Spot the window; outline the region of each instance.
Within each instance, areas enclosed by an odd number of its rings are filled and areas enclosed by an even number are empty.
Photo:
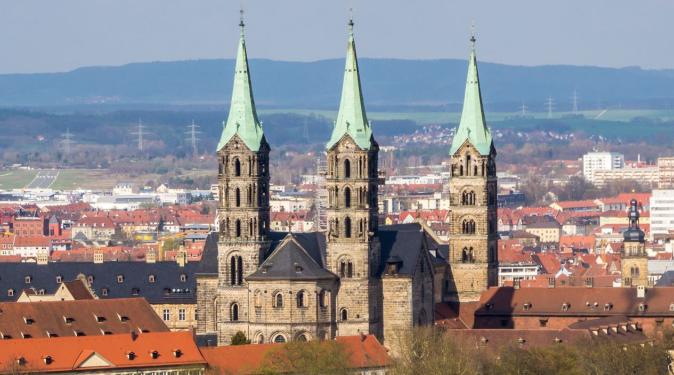
[[[474,263],[475,261],[474,252],[473,247],[465,247],[462,249],[461,262],[464,263]]]
[[[319,305],[322,309],[323,308],[327,307],[326,295],[326,291],[325,290],[321,290],[318,297],[319,301]]]
[[[306,335],[304,334],[300,334],[296,337],[296,341],[300,342],[304,342],[308,341]]]
[[[237,218],[235,225],[235,235],[237,238],[241,237],[241,221],[238,219]]]
[[[241,256],[232,256],[230,259],[230,285],[242,285],[243,264]]]
[[[286,338],[282,335],[277,335],[274,339],[273,341],[276,343],[284,343],[286,342]]]
[[[340,263],[340,269],[339,274],[340,272],[340,277],[345,278],[343,277],[351,278],[353,277],[353,273],[354,269],[352,261],[348,260],[342,260]]]
[[[119,283],[123,283],[124,281],[124,276],[122,275],[117,275],[117,282]]]
[[[241,164],[238,158],[234,160],[234,168],[235,176],[237,177],[241,176]]]
[[[351,190],[349,187],[345,187],[344,192],[344,203],[346,208],[350,208],[351,206]]]
[[[94,281],[94,277],[90,275],[88,276],[87,277],[87,283],[90,285],[92,285]]]
[[[351,238],[352,230],[352,225],[350,217],[346,217],[344,220],[345,233],[345,237],[347,238]]]
[[[472,191],[464,191],[462,195],[462,204],[465,205],[475,205],[475,193]]]
[[[257,290],[256,289],[254,296],[254,303],[255,307],[261,307],[262,305],[262,295],[261,291]]]
[[[168,309],[163,309],[163,314],[162,314],[164,322],[165,321],[169,321],[170,319],[170,310]]]
[[[180,281],[182,282],[186,282],[187,280],[187,275],[185,274],[181,274],[180,277]]]
[[[235,207],[240,207],[241,203],[241,197],[240,190],[241,189],[237,188],[235,190]]]
[[[347,309],[343,308],[340,311],[340,317],[341,321],[347,321],[348,319],[348,313]]]
[[[462,233],[465,234],[474,234],[476,225],[474,220],[470,219],[471,220],[463,220],[462,225]]]
[[[306,305],[305,296],[305,292],[303,291],[299,291],[296,296],[296,300],[297,306],[298,308],[302,308],[307,307]]]
[[[8,297],[13,297],[15,292],[14,289],[8,289],[7,293]]]
[[[56,283],[62,283],[63,279],[62,276],[58,275],[57,277],[56,275]]]
[[[273,301],[275,309],[276,308],[282,308],[283,306],[283,296],[281,292],[277,292],[274,296],[274,301]]]
[[[140,292],[139,288],[132,288],[132,295],[137,296],[138,296]]]
[[[239,307],[237,303],[233,303],[231,306],[230,311],[230,320],[233,321],[238,321],[239,319]]]
[[[151,274],[151,275],[148,276],[148,282],[151,283],[155,283],[156,281],[156,276]]]
[[[351,168],[350,161],[349,159],[345,159],[344,162],[344,178],[350,178],[351,176]]]
[[[106,288],[102,288],[101,291],[101,295],[104,296],[108,296],[109,290]]]
[[[26,276],[24,277],[24,281],[26,284],[30,284],[32,281],[32,277],[30,276]]]

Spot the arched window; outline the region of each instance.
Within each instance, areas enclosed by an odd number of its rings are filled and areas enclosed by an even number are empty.
[[[234,170],[236,178],[241,176],[241,164],[238,158],[234,160]]]
[[[235,190],[235,207],[240,207],[241,205],[241,196],[240,189],[237,187]]]
[[[304,334],[300,334],[296,337],[296,341],[300,342],[304,342],[308,341],[306,335]]]
[[[475,221],[471,219],[469,220],[464,220],[462,223],[462,233],[465,234],[474,234],[475,232]]]
[[[239,307],[237,303],[233,303],[231,306],[230,311],[230,320],[233,321],[238,321],[239,319]]]
[[[349,159],[345,159],[343,165],[344,163],[344,178],[350,178],[351,176],[351,164]]]
[[[264,343],[264,336],[263,334],[259,334],[257,341],[258,344],[260,344]]]
[[[347,238],[351,238],[352,232],[352,225],[350,217],[346,217],[344,220],[345,237]]]
[[[473,247],[470,247],[468,251],[468,260],[470,263],[474,263],[475,260]]]
[[[459,169],[460,169],[460,176],[463,176],[464,174],[464,168],[462,164]]]
[[[340,311],[340,317],[341,321],[347,321],[348,319],[348,310],[344,308],[343,307]]]
[[[318,299],[319,307],[323,308],[327,307],[326,295],[326,291],[325,290],[321,290],[318,296]]]
[[[469,254],[468,253],[468,249],[464,247],[462,250],[461,262],[463,263],[467,263],[469,258],[468,259]]]
[[[464,191],[462,195],[462,204],[465,205],[475,205],[475,193],[472,191]]]
[[[238,218],[236,221],[235,228],[235,235],[237,238],[241,237],[241,222]]]
[[[230,259],[230,285],[242,285],[243,265],[242,256],[232,256]]]
[[[465,167],[466,175],[468,175],[470,170],[471,155],[466,155],[465,163]]]
[[[282,335],[280,335],[280,334],[276,336],[273,341],[276,343],[284,343],[286,342],[286,338]]]
[[[274,307],[277,308],[282,308],[283,306],[283,296],[282,292],[279,292],[274,295]]]
[[[257,290],[256,289],[254,296],[254,303],[255,307],[261,307],[262,305],[262,295],[261,291]]]
[[[347,270],[346,275],[348,278],[352,278],[353,276],[353,264],[350,260],[347,264]]]
[[[354,269],[352,261],[343,259],[340,263],[339,274],[340,272],[340,277],[345,278],[352,278]]]
[[[307,307],[306,305],[305,296],[305,292],[303,291],[299,291],[296,296],[296,303],[298,308],[302,308]]]
[[[477,165],[474,165],[474,174],[472,175],[477,176],[478,176],[478,169]]]
[[[346,208],[350,208],[351,206],[351,189],[348,187],[347,186],[344,190],[344,203]]]

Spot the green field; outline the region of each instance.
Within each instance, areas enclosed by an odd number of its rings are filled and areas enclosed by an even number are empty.
[[[6,190],[17,189],[22,188],[30,183],[38,172],[37,170],[0,170],[0,190]]]

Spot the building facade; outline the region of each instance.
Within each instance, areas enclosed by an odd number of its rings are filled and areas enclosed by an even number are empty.
[[[650,200],[650,225],[650,232],[653,239],[670,236],[674,231],[674,189],[668,190],[653,190]]]
[[[612,152],[591,152],[583,155],[583,163],[582,168],[585,179],[591,182],[595,183],[594,172],[600,170],[611,170],[624,168],[625,162],[623,154]]]
[[[232,337],[240,331],[254,343],[279,343],[291,341],[320,340],[352,335],[372,334],[389,345],[394,344],[395,336],[413,327],[432,324],[438,284],[443,289],[437,293],[443,300],[446,294],[465,300],[476,297],[489,286],[497,284],[496,253],[496,189],[495,152],[482,111],[474,50],[471,55],[464,115],[459,131],[466,139],[452,155],[456,171],[468,156],[470,171],[456,177],[454,186],[464,188],[455,194],[472,192],[470,203],[456,195],[457,210],[464,213],[459,219],[471,222],[472,232],[458,233],[449,248],[467,249],[462,262],[461,249],[451,255],[429,227],[419,223],[379,225],[378,188],[383,182],[379,175],[378,163],[379,149],[365,110],[353,31],[353,22],[349,22],[349,35],[340,107],[334,127],[326,146],[325,186],[327,191],[326,217],[327,230],[323,232],[289,233],[271,230],[269,208],[269,148],[256,113],[251,86],[242,22],[231,107],[218,147],[219,173],[218,245],[216,251],[207,246],[197,273],[197,334],[221,345],[230,343]],[[449,265],[456,257],[460,266],[450,271]],[[475,138],[476,132],[484,132],[482,138]],[[473,115],[478,110],[481,122]]]

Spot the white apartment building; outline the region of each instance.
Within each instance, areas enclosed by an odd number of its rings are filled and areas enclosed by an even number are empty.
[[[624,154],[612,152],[591,152],[583,155],[583,176],[589,181],[594,183],[594,172],[598,170],[611,170],[624,168],[625,164]]]
[[[674,189],[674,157],[661,157],[657,159],[657,164],[659,179],[659,189]]]
[[[626,168],[603,170],[593,170],[593,182],[595,185],[600,187],[613,182],[621,180],[631,180],[638,181],[643,184],[657,185],[659,181],[659,171],[658,167],[626,167]]]
[[[526,280],[533,280],[540,272],[540,266],[533,262],[519,262],[517,263],[507,263],[499,264],[498,272],[499,280],[499,286],[503,286],[506,282]]]
[[[650,229],[651,237],[654,238],[658,236],[668,235],[670,232],[674,232],[674,189],[672,190],[653,190],[650,200],[650,210],[651,214],[650,223],[651,227]]]

